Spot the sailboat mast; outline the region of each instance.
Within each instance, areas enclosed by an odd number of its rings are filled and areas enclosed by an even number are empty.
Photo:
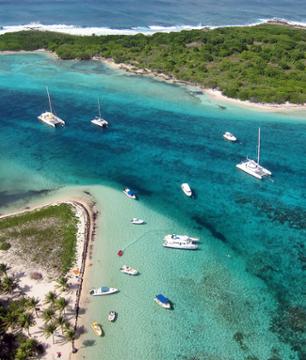
[[[101,118],[100,104],[99,97],[98,99],[98,106],[99,118]]]
[[[46,87],[46,89],[48,97],[49,104],[50,112],[53,113],[52,108],[51,99],[49,94],[48,87]]]
[[[258,128],[258,144],[257,151],[258,149],[257,158],[257,164],[259,164],[260,158],[260,141],[261,143],[260,134],[260,128]]]

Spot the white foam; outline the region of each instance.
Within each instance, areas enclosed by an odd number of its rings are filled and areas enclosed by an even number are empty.
[[[155,33],[160,32],[164,33],[177,32],[184,30],[188,30],[208,28],[212,29],[224,27],[235,27],[254,26],[272,21],[280,21],[292,25],[306,27],[306,23],[302,22],[288,21],[290,20],[275,18],[269,19],[260,19],[256,22],[248,24],[231,25],[209,26],[205,26],[201,24],[195,26],[191,25],[163,26],[153,25],[146,27],[135,27],[127,29],[115,29],[107,27],[83,27],[72,25],[59,24],[49,25],[38,23],[33,23],[22,25],[14,25],[4,26],[0,28],[0,35],[7,33],[31,30],[50,31],[64,33],[74,35],[80,35],[89,36],[93,34],[98,35],[133,35],[141,33],[145,35],[152,35]]]

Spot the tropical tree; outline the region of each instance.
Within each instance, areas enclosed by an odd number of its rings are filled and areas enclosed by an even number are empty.
[[[51,291],[50,291],[46,294],[45,299],[45,303],[53,305],[55,302],[57,298],[57,294],[55,292]]]
[[[18,319],[18,325],[19,325],[21,329],[26,329],[28,333],[29,337],[30,335],[30,330],[29,332],[30,327],[34,326],[36,323],[32,314],[28,313],[24,313],[20,315]]]
[[[68,305],[68,301],[63,297],[59,297],[61,298],[57,299],[55,304],[56,308],[61,312],[59,313],[64,313],[65,315],[65,309],[66,309]]]
[[[62,291],[64,292],[68,290],[69,288],[68,280],[67,277],[63,276],[61,276],[57,281],[57,288],[58,288]]]
[[[55,323],[48,323],[50,324],[46,324],[43,329],[43,332],[46,338],[49,338],[52,334],[53,345],[54,343],[54,334],[56,330],[57,326],[56,327]]]
[[[4,263],[0,263],[0,276],[5,275],[7,275],[7,272],[9,269],[8,265]]]
[[[54,317],[55,316],[55,312],[53,308],[51,307],[48,308],[43,310],[42,315],[42,317],[45,322],[45,323],[49,323]]]
[[[60,315],[56,318],[55,323],[57,323],[55,324],[61,328],[62,335],[63,334],[63,330],[65,326],[66,328],[68,323],[64,316]]]
[[[36,317],[37,315],[37,310],[38,310],[37,306],[39,303],[39,299],[38,299],[34,297],[30,297],[32,298],[28,298],[27,301],[26,305],[29,310],[34,311],[35,311]]]
[[[0,291],[4,293],[11,293],[17,288],[18,284],[18,283],[17,279],[12,276],[8,276],[6,275],[1,281],[1,286]]]
[[[26,360],[35,356],[39,354],[39,346],[38,342],[34,339],[25,339],[20,343],[15,355],[15,360]]]
[[[69,326],[67,327],[66,328],[64,334],[65,332],[65,338],[67,342],[71,342],[72,346],[72,349],[74,349],[73,345],[76,335],[76,333],[74,329]]]

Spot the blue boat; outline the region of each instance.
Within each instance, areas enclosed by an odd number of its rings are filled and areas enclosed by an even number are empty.
[[[132,189],[126,188],[125,188],[123,192],[127,195],[126,196],[132,199],[136,199],[137,197],[136,198],[136,193],[131,190]]]
[[[169,299],[163,295],[162,294],[158,294],[154,299],[155,302],[162,307],[166,309],[171,309],[171,303]]]

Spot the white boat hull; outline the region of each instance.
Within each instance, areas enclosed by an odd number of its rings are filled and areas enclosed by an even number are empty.
[[[91,120],[91,123],[98,126],[102,128],[104,128],[108,127],[108,123],[105,119],[99,118]]]
[[[92,289],[90,292],[91,295],[94,296],[101,296],[113,294],[118,292],[119,290],[115,288],[109,288],[109,291],[105,292],[102,292],[101,289]]]
[[[272,174],[269,170],[256,163],[254,160],[248,160],[246,161],[236,165],[236,167],[250,175],[256,178],[261,180],[263,178],[269,176],[273,175]]]
[[[170,242],[174,240],[181,241],[188,241],[197,242],[201,240],[198,238],[192,237],[185,235],[184,235],[169,234],[164,237],[164,240]]]
[[[184,250],[194,250],[198,249],[198,245],[194,243],[191,242],[189,243],[184,242],[180,243],[176,243],[164,241],[163,246],[169,248],[179,249]]]
[[[64,126],[65,125],[65,121],[61,119],[57,116],[50,112],[47,112],[43,113],[39,116],[38,117],[39,120],[52,127]]]
[[[132,268],[128,266],[124,266],[121,268],[120,269],[121,272],[126,274],[132,276],[138,275],[139,272],[135,269]]]
[[[186,196],[191,197],[192,195],[192,191],[190,187],[187,183],[183,183],[181,186],[182,191],[184,192]]]

